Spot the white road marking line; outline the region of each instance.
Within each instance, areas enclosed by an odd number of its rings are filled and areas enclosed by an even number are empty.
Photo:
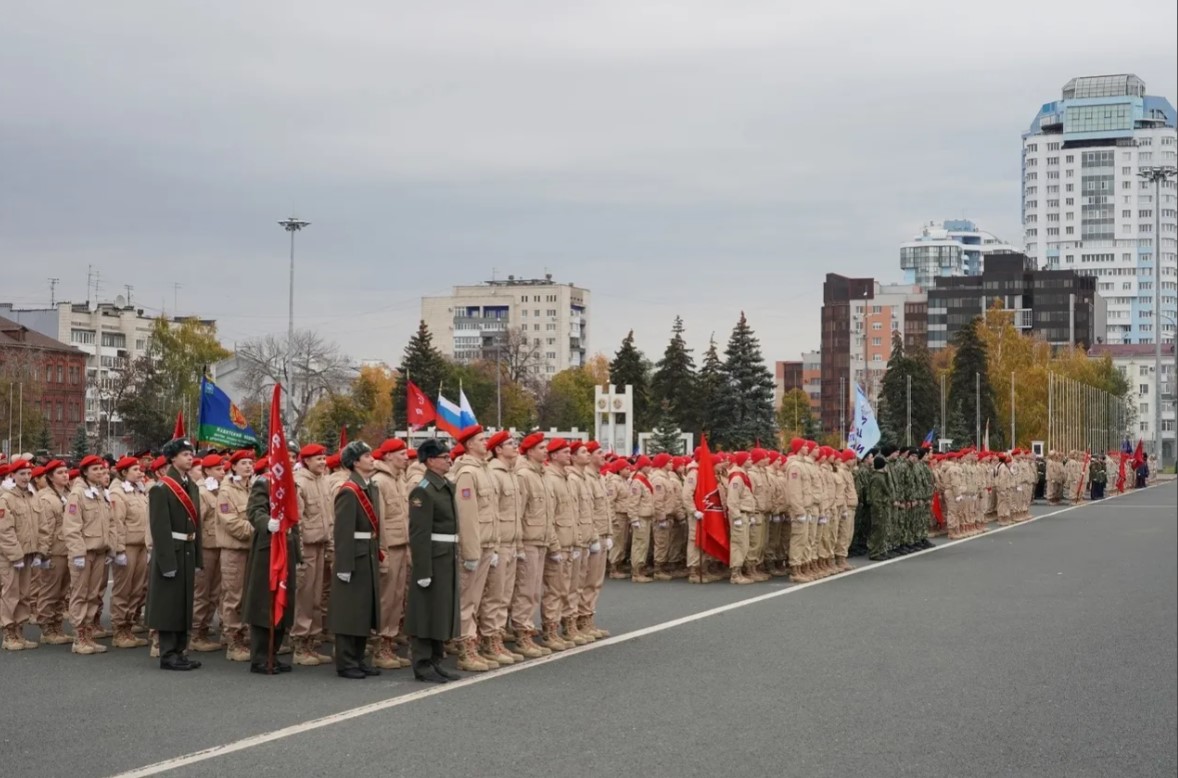
[[[776,590],[636,630],[540,658],[441,685],[434,686],[404,695],[368,704],[305,722],[183,755],[117,774],[110,778],[140,778],[159,774],[262,745],[371,714],[387,710],[441,694],[561,660],[586,652],[626,642],[731,611],[801,591],[805,589],[851,576],[1029,524],[1033,522],[1143,491],[1136,490],[1119,495],[1113,495],[1095,503],[1088,502],[1066,507],[1013,524],[994,528],[980,535],[939,543],[934,547],[889,560],[871,563],[841,574]]]

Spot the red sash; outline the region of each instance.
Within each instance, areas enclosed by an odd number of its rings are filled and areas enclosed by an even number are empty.
[[[346,489],[355,495],[363,511],[369,520],[373,528],[374,536],[379,538],[379,521],[373,506],[366,493],[353,481],[350,480],[343,483],[341,488]],[[379,561],[384,561],[385,557],[385,553],[383,549],[378,546],[378,555]]]
[[[184,488],[176,481],[168,476],[163,476],[160,481],[168,488],[184,507],[195,527],[199,528],[200,524],[198,512],[190,497]]]
[[[636,473],[633,475],[633,479],[644,485],[648,490],[650,492],[653,494],[653,488],[649,481],[642,473]]]
[[[753,490],[753,485],[749,476],[743,471],[737,471],[730,476],[729,480],[730,484],[733,477],[739,477],[743,482],[746,487],[751,493]]]

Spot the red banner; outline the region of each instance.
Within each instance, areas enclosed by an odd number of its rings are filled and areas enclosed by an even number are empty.
[[[436,420],[436,411],[434,405],[424,393],[411,381],[407,381],[407,399],[406,410],[408,427],[412,429],[420,429],[425,427]]]
[[[178,411],[174,426],[173,439],[183,438],[186,436],[184,419],[182,411]]]
[[[288,599],[287,585],[288,567],[287,531],[298,522],[299,516],[296,490],[291,462],[281,418],[281,385],[274,386],[270,417],[268,458],[270,473],[269,477],[270,517],[280,522],[280,529],[271,535],[269,581],[272,598],[272,618],[275,625],[281,622]]]
[[[699,455],[697,480],[694,495],[694,502],[696,511],[703,513],[703,518],[697,523],[696,544],[703,552],[717,559],[726,565],[730,565],[730,540],[728,532],[728,524],[720,498],[712,457],[705,437],[701,437],[701,445]]]

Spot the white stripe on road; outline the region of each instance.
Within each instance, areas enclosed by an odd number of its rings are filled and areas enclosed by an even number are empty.
[[[1135,490],[1119,495],[1113,495],[1100,501],[1069,506],[1013,524],[994,528],[980,535],[939,543],[935,547],[892,559],[861,566],[842,574],[806,583],[797,584],[619,635],[522,663],[467,677],[460,680],[354,708],[294,725],[183,755],[118,774],[111,778],[138,778],[155,775],[260,746],[283,739],[463,688],[609,646],[616,645],[741,608],[798,592],[808,588],[879,568],[1018,527],[1084,507],[1092,507],[1142,490]]]

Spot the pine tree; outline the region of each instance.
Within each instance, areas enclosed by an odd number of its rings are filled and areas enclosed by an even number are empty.
[[[673,325],[672,335],[662,359],[658,362],[650,383],[650,399],[653,406],[662,409],[665,405],[671,419],[679,429],[690,430],[698,434],[700,417],[698,399],[696,370],[691,350],[687,346],[683,336],[684,326],[682,319],[676,315]],[[663,422],[660,414],[659,424]]]
[[[993,391],[988,374],[987,349],[977,332],[982,320],[978,316],[968,326],[961,329],[954,339],[956,348],[950,381],[948,401],[951,419],[949,435],[958,447],[971,443],[979,448],[982,442],[977,435],[978,383],[980,376],[980,417],[983,436],[987,420],[990,424],[990,447],[997,450],[1004,447],[1001,426],[998,422]]]
[[[659,453],[663,452],[674,455],[680,455],[684,454],[680,429],[674,419],[669,402],[664,402],[661,407],[661,411],[658,422],[648,443],[648,453]]]
[[[71,444],[71,453],[74,464],[78,463],[86,456],[90,454],[90,445],[85,426],[80,424],[76,430],[75,435]]]
[[[907,437],[907,380],[911,373],[911,365],[905,354],[902,340],[899,331],[892,331],[891,352],[877,402],[879,423],[881,435],[881,443],[893,445],[905,445]]]
[[[700,418],[700,432],[708,435],[710,444],[715,448],[718,444],[714,435],[721,427],[728,411],[727,399],[730,395],[728,379],[718,353],[714,336],[709,339],[709,346],[704,356],[697,382],[698,402]]]
[[[919,444],[928,432],[938,428],[940,412],[940,389],[932,364],[930,351],[923,343],[919,343],[906,351],[912,377],[912,420],[914,444]]]
[[[54,453],[53,449],[54,445],[49,429],[48,421],[47,420],[42,423],[37,437],[36,448],[36,453],[39,455],[43,453],[50,456]]]
[[[734,449],[752,446],[757,440],[770,445],[778,439],[773,400],[775,382],[764,361],[758,341],[743,312],[732,333],[726,350],[724,368],[730,390],[726,403],[727,413],[718,420],[718,427],[712,432],[717,443]]]
[[[401,428],[405,424],[407,396],[406,381],[412,381],[428,396],[436,400],[437,393],[448,372],[448,364],[444,356],[432,343],[432,335],[423,319],[417,331],[405,348],[400,370],[400,375],[393,389],[393,418],[396,425]]]
[[[634,343],[634,334],[632,329],[625,338],[609,365],[609,379],[611,384],[621,387],[628,385],[632,387],[633,396],[634,422],[633,428],[636,432],[650,429],[654,421],[651,411],[649,383],[649,364]]]

